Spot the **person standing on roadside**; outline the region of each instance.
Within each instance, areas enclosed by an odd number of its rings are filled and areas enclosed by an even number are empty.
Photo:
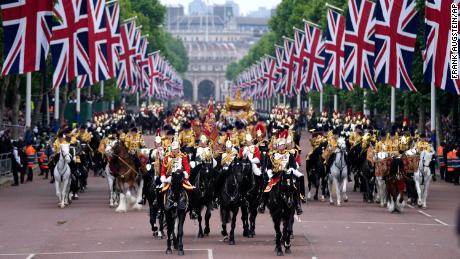
[[[12,186],[18,186],[19,184],[19,180],[18,173],[22,170],[22,166],[21,159],[19,155],[18,146],[18,142],[16,141],[14,142],[13,143],[13,150],[11,156],[12,171],[13,177],[14,182],[13,182]]]

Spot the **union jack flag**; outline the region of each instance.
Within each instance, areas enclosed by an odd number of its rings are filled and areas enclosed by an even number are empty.
[[[286,73],[284,69],[283,68],[283,61],[285,56],[284,51],[285,51],[283,47],[279,46],[275,46],[276,63],[277,71],[277,80],[276,93],[280,93],[285,87],[284,87],[286,83]]]
[[[90,64],[92,73],[83,75],[78,77],[78,87],[90,86],[100,81],[109,79],[110,77],[109,71],[110,69],[107,58],[110,53],[106,52],[108,51],[107,41],[111,39],[111,30],[107,29],[106,10],[106,0],[88,0],[87,13],[88,11],[88,29],[89,51]]]
[[[272,97],[274,92],[276,88],[278,73],[276,65],[276,59],[272,57],[268,57],[265,59],[266,65],[265,63],[266,68],[264,76],[266,79],[266,89],[267,97],[270,98]]]
[[[88,27],[87,0],[57,0],[54,9],[54,15],[56,18],[52,29],[51,48],[52,58],[55,71],[53,77],[53,86],[58,87],[68,83],[75,79],[79,75],[91,74],[90,58],[88,51]]]
[[[121,37],[121,42],[119,50],[119,65],[117,71],[117,84],[120,89],[126,89],[135,86],[136,74],[136,66],[135,57],[137,53],[137,43],[136,34],[137,36],[135,21],[130,21],[121,25],[120,33]]]
[[[416,7],[416,2],[412,0],[381,0],[377,2],[375,13],[376,22],[375,29],[375,78],[377,82],[385,83],[397,88],[406,89],[416,92],[417,90],[411,80],[411,69],[417,34],[418,18]]]
[[[290,96],[292,95],[292,86],[295,85],[295,80],[294,73],[296,70],[298,65],[294,62],[294,56],[295,48],[294,43],[293,41],[289,39],[285,39],[284,42],[284,50],[283,69],[285,70],[286,76],[286,84],[283,90],[284,94]]]
[[[374,81],[374,58],[375,44],[374,40],[375,26],[375,21],[373,18],[375,4],[367,0],[349,0],[347,18],[346,18],[345,41],[345,77],[347,82],[351,82],[363,88],[368,88],[376,91],[377,89]]]
[[[298,29],[295,29],[294,37],[295,47],[295,51],[294,60],[296,63],[295,79],[296,83],[294,88],[296,94],[300,94],[301,90],[302,80],[302,78],[304,78],[308,63],[307,60],[307,52],[306,39],[305,32],[302,31]]]
[[[116,70],[118,65],[118,50],[120,42],[120,29],[119,25],[120,15],[120,8],[118,0],[109,4],[108,4],[106,8],[106,22],[107,28],[111,33],[109,38],[107,38],[107,64],[109,69],[108,72],[110,78],[114,78],[116,74]]]
[[[159,65],[161,56],[159,51],[156,52],[151,54],[150,53],[148,57],[149,67],[149,80],[150,78],[149,87],[149,94],[148,94],[150,97],[155,95],[158,94],[158,83],[157,83],[159,76]]]
[[[305,23],[306,47],[306,59],[308,63],[307,68],[302,79],[302,83],[304,86],[305,92],[315,89],[320,92],[323,88],[322,82],[322,78],[325,62],[323,54],[324,48],[324,44],[322,40],[322,34],[320,29],[315,26]]]
[[[51,35],[51,22],[53,15],[53,0],[40,1],[32,0],[2,0],[1,4],[3,23],[3,40],[4,38],[3,50],[5,59],[3,63],[2,76],[22,74],[41,70],[45,64],[46,57],[48,54]]]
[[[424,70],[425,80],[440,89],[454,93],[460,94],[460,78],[455,80],[451,79],[451,44],[451,25],[450,21],[451,13],[451,7],[452,3],[459,4],[460,0],[426,0],[425,3],[426,40],[426,48],[423,53],[424,63]]]
[[[353,84],[345,81],[344,74],[344,61],[345,57],[344,46],[345,24],[345,18],[337,11],[330,9],[329,8],[327,18],[327,25],[325,35],[325,40],[324,45],[325,49],[324,53],[325,59],[325,67],[323,75],[323,83],[332,85],[339,89],[353,91]]]
[[[137,54],[135,58],[139,73],[138,84],[142,91],[149,89],[150,80],[149,79],[149,63],[147,55],[147,51],[149,42],[148,41],[147,36],[145,36],[141,37],[141,38]]]

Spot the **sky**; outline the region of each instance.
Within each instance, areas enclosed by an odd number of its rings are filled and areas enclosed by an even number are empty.
[[[232,0],[235,2],[239,5],[240,9],[240,13],[246,14],[251,11],[257,10],[260,7],[266,7],[267,9],[271,9],[277,6],[281,1],[282,0]],[[180,4],[184,6],[187,13],[188,5],[193,0],[160,0],[163,4],[168,5],[175,5]],[[223,4],[227,1],[225,0],[202,0],[209,5],[218,4]]]

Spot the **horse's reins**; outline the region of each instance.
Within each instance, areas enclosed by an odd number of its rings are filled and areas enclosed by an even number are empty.
[[[121,178],[124,178],[129,172],[134,171],[135,173],[139,173],[130,165],[120,156],[116,154],[111,154],[114,156],[118,158],[123,164],[129,168],[127,171],[120,175]]]

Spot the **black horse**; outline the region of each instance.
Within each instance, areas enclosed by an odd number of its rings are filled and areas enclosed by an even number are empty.
[[[327,189],[326,169],[324,164],[324,160],[322,156],[323,152],[327,145],[327,143],[323,143],[317,147],[308,158],[306,162],[306,169],[308,180],[308,188],[310,193],[313,184],[316,190],[314,196],[314,200],[318,200],[318,191],[321,185],[322,195],[326,197]]]
[[[296,199],[295,195],[297,195],[295,184],[295,180],[292,174],[287,174],[284,172],[280,172],[280,181],[274,186],[273,186],[269,194],[268,205],[273,222],[276,234],[276,244],[275,249],[277,256],[284,256],[282,245],[284,246],[286,254],[291,254],[291,244],[290,240],[293,232],[294,215],[296,206]],[[283,225],[283,230],[281,233],[281,222]]]
[[[242,189],[243,173],[244,167],[242,159],[236,159],[231,165],[228,170],[223,170],[221,173],[225,180],[224,181],[223,187],[220,192],[221,197],[220,199],[221,201],[220,212],[222,224],[222,229],[221,233],[224,237],[224,240],[228,240],[229,245],[234,245],[235,243],[234,233],[235,229],[237,216],[242,200]],[[227,224],[231,221],[231,229],[229,234],[227,231]]]
[[[195,187],[193,196],[191,200],[193,205],[194,210],[197,215],[199,226],[198,238],[202,238],[209,235],[210,231],[210,226],[209,221],[211,217],[212,206],[213,198],[213,192],[214,178],[215,180],[213,165],[212,161],[210,162],[204,162],[200,164],[195,168],[196,170],[195,174],[192,174],[191,181]],[[206,207],[205,218],[205,228],[203,233],[202,222],[202,217],[201,212],[204,207]]]
[[[171,183],[169,188],[164,195],[164,206],[165,214],[167,225],[167,247],[166,254],[172,254],[171,244],[174,243],[174,248],[178,250],[178,255],[184,255],[183,242],[183,228],[187,210],[189,206],[189,198],[187,193],[183,187],[184,174],[181,170],[171,173]],[[176,224],[177,220],[177,229],[175,228]]]
[[[361,152],[358,157],[358,169],[359,169],[358,173],[360,181],[361,186],[361,190],[363,194],[363,201],[365,202],[372,203],[373,201],[373,192],[375,183],[374,166],[370,163],[372,162],[367,159],[367,156],[368,148],[364,148]]]
[[[162,239],[164,235],[164,212],[163,197],[157,188],[160,184],[159,177],[157,177],[153,168],[150,168],[144,176],[144,187],[143,192],[149,206],[149,212],[151,229],[154,237]],[[158,218],[159,228],[155,225]]]
[[[262,199],[263,185],[263,176],[257,176],[252,172],[251,164],[246,158],[243,162],[243,171],[242,194],[242,202],[241,206],[243,227],[243,236],[251,238],[255,237],[255,231],[256,219],[258,212],[257,208],[259,207],[260,201]]]

